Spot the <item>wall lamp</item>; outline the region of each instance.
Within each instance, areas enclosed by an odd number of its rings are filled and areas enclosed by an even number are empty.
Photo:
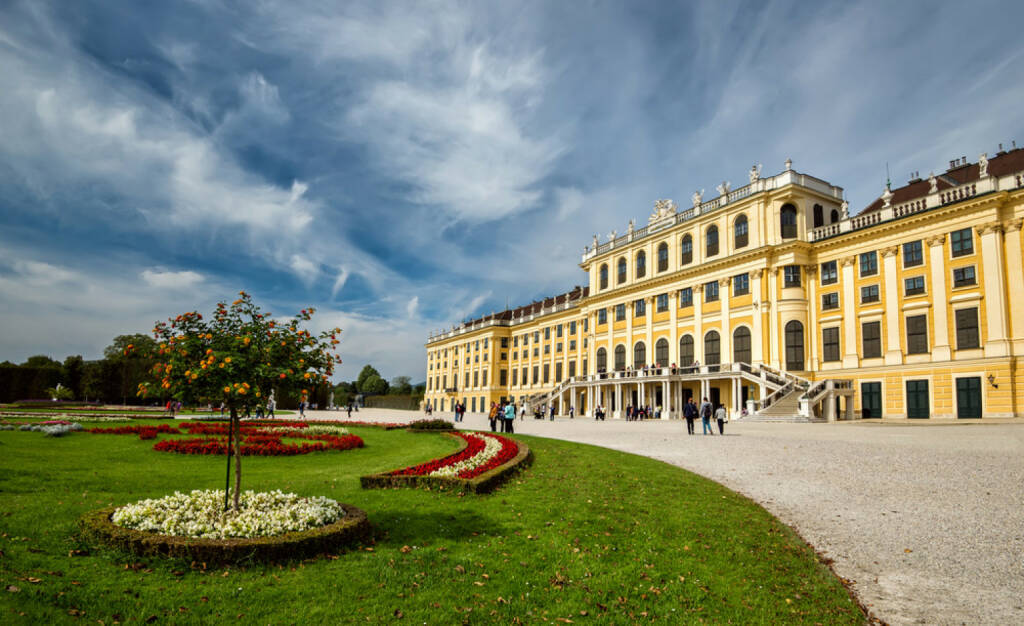
[[[995,377],[993,374],[989,374],[987,378],[991,386],[998,389],[998,385],[993,381],[995,381]]]

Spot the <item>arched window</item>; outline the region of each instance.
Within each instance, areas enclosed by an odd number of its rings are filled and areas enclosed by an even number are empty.
[[[667,339],[661,338],[656,342],[655,361],[655,366],[665,367],[669,365],[669,356],[668,358],[669,344]]]
[[[798,321],[794,320],[789,322],[785,325],[785,340],[786,370],[802,371],[805,369],[804,358],[804,346],[803,325]]]
[[[733,361],[740,363],[751,363],[751,334],[748,328],[744,327],[739,327],[734,331],[733,338],[733,348],[734,350]]]
[[[705,365],[716,365],[720,364],[720,336],[717,331],[713,330],[705,334],[704,343]]]
[[[692,336],[688,335],[684,335],[680,340],[680,366],[689,366],[693,364],[694,360],[694,341]]]
[[[608,264],[602,264],[599,273],[600,289],[607,289],[608,287],[609,273]]]
[[[646,362],[646,348],[644,342],[637,342],[634,347],[634,369],[641,369]]]
[[[625,346],[621,344],[615,347],[615,370],[620,371],[625,369],[626,359],[626,350]]]
[[[830,219],[830,223],[835,223],[839,221],[839,214],[838,210],[834,209],[831,210]]]
[[[596,359],[597,372],[602,372],[607,370],[607,350],[603,347],[597,350]]]
[[[625,258],[620,258],[618,262],[617,271],[617,283],[621,284],[625,282],[627,277],[627,263]]]
[[[718,240],[718,230],[717,226],[710,226],[706,232],[706,256],[710,257],[718,254],[719,249]]]
[[[781,208],[780,217],[780,223],[781,237],[785,239],[797,237],[797,210],[793,205],[787,203]]]
[[[815,204],[813,207],[813,227],[816,228],[824,225],[824,220],[823,207],[819,204]]]
[[[681,264],[684,265],[691,263],[693,260],[693,244],[692,235],[686,234],[682,239],[680,244],[681,254]]]
[[[742,248],[748,245],[748,221],[745,215],[741,215],[734,221],[734,248]]]
[[[667,243],[664,242],[659,245],[657,250],[658,258],[658,272],[663,272],[668,269],[669,259],[669,252]]]
[[[644,277],[646,272],[646,256],[645,252],[641,251],[636,255],[636,278],[639,279]]]

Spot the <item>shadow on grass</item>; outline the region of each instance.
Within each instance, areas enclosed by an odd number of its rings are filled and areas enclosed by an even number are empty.
[[[405,511],[382,511],[370,514],[374,540],[378,543],[386,546],[392,544],[400,546],[408,544],[422,544],[428,541],[442,539],[461,540],[468,536],[485,529],[488,534],[504,534],[508,530],[497,519],[472,512],[459,511],[455,512],[445,511],[427,512]]]

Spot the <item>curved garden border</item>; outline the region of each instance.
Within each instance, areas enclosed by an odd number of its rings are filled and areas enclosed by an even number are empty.
[[[529,466],[533,460],[533,453],[526,444],[519,440],[515,440],[519,451],[510,461],[470,479],[450,477],[419,475],[397,475],[389,473],[379,473],[360,477],[361,486],[366,489],[377,488],[419,487],[475,493],[489,493],[508,480],[519,471]],[[462,445],[452,455],[461,453],[469,443],[449,432],[444,435],[457,439]]]
[[[326,526],[273,537],[218,539],[209,539],[164,535],[121,527],[111,521],[112,514],[118,507],[114,506],[87,513],[80,520],[83,537],[123,551],[142,556],[160,556],[184,559],[210,565],[217,565],[251,561],[269,562],[298,559],[335,552],[339,549],[359,542],[370,536],[371,526],[365,512],[351,505],[339,503],[346,514],[339,520]]]

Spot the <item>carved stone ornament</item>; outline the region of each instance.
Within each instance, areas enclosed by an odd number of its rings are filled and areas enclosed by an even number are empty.
[[[847,267],[852,266],[856,263],[857,259],[856,254],[851,256],[843,257],[840,260],[840,265],[843,267]]]
[[[883,200],[883,208],[887,208],[891,206],[891,202],[894,195],[887,184],[880,198]]]
[[[891,247],[883,248],[879,251],[882,257],[885,258],[896,256],[898,252],[898,246],[893,246]]]
[[[762,168],[761,164],[757,164],[752,166],[749,172],[749,180],[750,184],[754,184],[760,179],[761,169]]]
[[[988,234],[1002,232],[1002,224],[998,222],[992,222],[992,223],[980,225],[975,227],[978,234],[983,236]]]
[[[979,177],[984,178],[988,177],[987,167],[989,162],[987,157],[987,153],[981,153],[979,156]]]
[[[702,199],[704,191],[702,188],[700,191],[695,191],[692,197],[693,206],[698,207],[702,203]]]
[[[635,224],[635,220],[634,219],[630,219],[628,225],[628,233],[631,234],[633,233]]]
[[[776,277],[779,271],[779,267],[771,267],[767,269],[768,273],[773,277]]]
[[[840,208],[841,212],[841,219],[849,219],[849,205],[848,201],[844,199],[842,203]]]
[[[726,196],[729,192],[732,184],[728,181],[724,181],[716,187],[717,190],[721,196]]]
[[[599,245],[599,239],[597,234],[593,235],[593,247],[596,251]]]
[[[651,223],[669,216],[676,212],[677,206],[671,199],[659,199],[654,204],[654,210],[649,218],[649,223]]]
[[[1004,232],[1016,232],[1021,230],[1024,219],[1013,219],[1015,220],[1010,220],[1003,223]]]
[[[790,158],[787,158],[785,162],[785,170],[787,171],[791,171],[793,162]]]
[[[609,233],[608,237],[609,241],[613,241],[616,239],[617,235],[617,231],[613,230]]]
[[[928,194],[933,194],[938,192],[937,179],[932,171],[929,177],[928,181],[930,185]]]
[[[813,278],[817,274],[818,266],[812,264],[803,266],[803,271],[809,278]]]
[[[936,235],[934,236],[928,237],[924,240],[929,247],[935,247],[942,246],[944,243],[946,238],[945,235]]]
[[[725,278],[719,279],[719,285],[724,288],[728,288],[731,283],[731,277],[727,277]]]

